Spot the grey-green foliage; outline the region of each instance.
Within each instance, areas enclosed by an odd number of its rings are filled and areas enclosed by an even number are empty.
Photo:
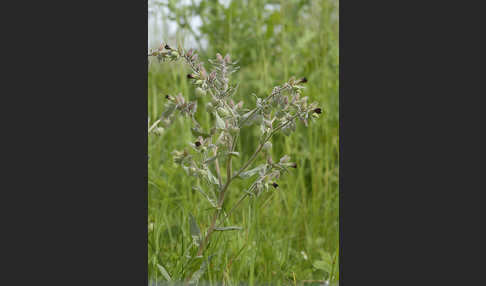
[[[195,257],[202,257],[207,251],[207,245],[211,242],[210,237],[214,231],[240,230],[243,228],[231,226],[219,227],[224,221],[220,219],[226,194],[231,183],[236,178],[249,179],[254,175],[258,175],[252,182],[250,188],[243,193],[242,200],[248,195],[258,196],[263,192],[269,190],[269,186],[277,188],[277,183],[282,173],[287,171],[289,167],[295,168],[297,164],[289,162],[289,156],[285,155],[275,163],[271,154],[272,144],[268,141],[279,132],[288,135],[293,132],[299,120],[306,126],[319,117],[323,110],[315,102],[310,103],[307,97],[302,95],[306,78],[297,79],[292,78],[282,85],[274,87],[269,96],[256,98],[256,107],[246,108],[243,102],[235,103],[233,97],[237,91],[238,84],[231,84],[230,76],[239,69],[236,62],[232,62],[229,54],[224,57],[218,53],[214,59],[210,61],[212,68],[209,72],[199,60],[197,53],[193,49],[186,50],[180,47],[176,49],[166,44],[149,52],[149,56],[155,58],[160,62],[182,60],[191,70],[186,76],[199,91],[199,95],[207,96],[209,101],[204,110],[215,119],[209,130],[204,130],[197,117],[198,101],[190,101],[180,93],[175,96],[169,94],[165,96],[166,100],[165,109],[161,117],[150,129],[169,128],[178,115],[189,118],[193,129],[197,131],[192,142],[182,151],[176,150],[172,152],[174,162],[180,165],[186,174],[196,178],[193,188],[198,190],[216,210],[209,227],[203,235],[191,213],[190,217],[190,231],[194,244],[199,248]],[[232,157],[239,157],[237,141],[243,126],[259,125],[260,134],[259,145],[246,162],[233,172]],[[197,282],[205,270],[206,261],[204,261],[200,269],[194,272],[188,272],[185,279],[187,283]],[[248,171],[261,152],[265,155],[266,162]],[[206,184],[198,184],[200,180],[208,182]],[[214,193],[214,199],[207,194]],[[230,216],[230,211],[224,218]]]
[[[276,192],[266,192],[259,200],[242,201],[239,211],[233,213],[227,225],[239,225],[245,228],[241,232],[217,233],[218,239],[210,246],[219,249],[202,280],[221,282],[221,276],[227,284],[252,281],[274,281],[278,284],[293,284],[293,272],[298,281],[326,277],[325,271],[313,267],[313,262],[321,260],[319,249],[335,254],[339,246],[339,190],[338,186],[339,170],[339,99],[339,59],[338,0],[286,1],[226,1],[230,5],[223,5],[217,1],[194,1],[198,3],[184,8],[178,13],[201,17],[203,21],[200,37],[208,44],[199,49],[201,59],[205,60],[218,52],[222,54],[230,53],[241,68],[234,76],[240,84],[235,95],[235,102],[242,100],[255,107],[257,97],[263,97],[290,75],[306,76],[309,80],[305,93],[310,99],[320,101],[325,107],[326,116],[318,123],[305,128],[298,124],[294,136],[286,137],[278,135],[272,140],[271,154],[277,159],[288,153],[299,167],[286,175]],[[155,280],[164,280],[153,261],[161,262],[177,281],[187,271],[196,271],[200,265],[188,263],[182,259],[193,254],[192,239],[189,233],[188,211],[193,212],[203,232],[209,225],[213,207],[198,190],[190,191],[197,178],[190,180],[173,165],[171,151],[185,146],[195,137],[208,135],[191,129],[189,119],[176,119],[172,127],[165,129],[157,136],[149,135],[149,276]],[[214,117],[204,111],[209,98],[190,86],[186,78],[187,69],[178,63],[162,64],[151,64],[149,71],[149,92],[148,111],[151,124],[160,118],[166,94],[182,93],[188,99],[198,98],[199,107],[197,111],[202,127],[207,131],[214,123]],[[232,159],[237,164],[243,164],[257,145],[261,134],[259,128],[243,127],[238,141],[240,157]],[[248,180],[237,180],[232,183],[234,189],[245,191],[252,187]],[[177,41],[184,42],[182,36],[187,34],[187,26],[180,25],[177,30]],[[236,191],[229,194],[228,211],[240,197]],[[207,196],[217,201],[217,194],[205,188]],[[308,260],[301,259],[300,250],[305,250],[309,256]],[[166,231],[179,226],[182,232]],[[161,37],[175,43],[167,33]],[[199,5],[205,6],[199,14]],[[337,267],[334,276],[338,279]]]

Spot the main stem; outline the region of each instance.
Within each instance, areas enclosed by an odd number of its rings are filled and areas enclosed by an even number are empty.
[[[201,256],[206,247],[210,237],[214,231],[216,226],[216,222],[222,211],[222,205],[223,205],[226,192],[230,184],[234,177],[231,176],[232,168],[232,156],[228,154],[227,165],[227,179],[225,185],[221,189],[218,200],[217,205],[217,209],[212,218],[210,226],[204,239],[199,246],[198,253],[197,251],[197,256]],[[237,138],[236,136],[231,144],[230,148],[229,148],[231,152],[234,150],[235,144]],[[185,284],[188,285],[193,273],[191,273],[185,280]]]
[[[298,116],[296,114],[292,119],[285,123],[275,128],[271,134],[266,138],[263,141],[245,164],[233,175],[231,175],[232,170],[232,156],[228,154],[227,165],[227,179],[225,185],[221,189],[217,205],[217,209],[214,214],[209,227],[206,235],[204,239],[199,246],[197,256],[202,256],[205,249],[210,238],[216,227],[216,222],[222,211],[222,207],[224,202],[225,195],[228,188],[233,179],[239,176],[255,159],[262,149],[265,143],[279,130],[284,127],[292,121]],[[237,137],[235,137],[229,149],[233,153]],[[191,278],[194,272],[192,272],[185,280],[185,285],[188,285]],[[242,201],[240,200],[238,204]]]

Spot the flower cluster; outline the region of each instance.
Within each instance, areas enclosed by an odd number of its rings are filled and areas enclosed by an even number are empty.
[[[269,96],[263,98],[256,96],[256,107],[249,109],[244,107],[242,102],[235,103],[232,98],[239,86],[230,84],[230,75],[239,69],[236,62],[232,62],[230,56],[217,54],[215,59],[209,60],[213,68],[209,73],[199,60],[196,52],[191,49],[187,51],[181,48],[175,49],[166,44],[155,50],[149,52],[149,56],[155,57],[160,61],[172,61],[183,60],[190,68],[190,72],[186,76],[196,88],[196,96],[209,96],[209,100],[204,109],[213,116],[213,123],[211,130],[203,130],[195,117],[197,106],[197,101],[187,101],[181,93],[175,96],[166,95],[165,110],[157,123],[164,127],[157,126],[152,128],[152,132],[160,132],[169,126],[173,121],[176,113],[190,118],[193,124],[192,129],[195,139],[190,144],[191,149],[196,152],[198,156],[192,156],[188,150],[173,152],[174,162],[180,164],[187,174],[204,178],[208,183],[217,186],[215,194],[223,188],[219,160],[229,156],[240,156],[235,150],[240,130],[243,126],[259,125],[261,133],[259,146],[254,156],[235,173],[228,173],[227,180],[237,177],[249,177],[258,173],[259,177],[246,192],[260,194],[262,190],[268,190],[268,186],[279,187],[275,181],[280,177],[280,172],[289,167],[295,167],[295,163],[288,163],[289,157],[285,155],[278,163],[274,163],[270,155],[271,146],[270,138],[278,132],[288,135],[296,129],[297,121],[301,121],[307,126],[309,121],[318,118],[322,111],[315,102],[309,103],[308,97],[303,97],[304,84],[308,81],[305,77],[298,79],[292,78],[282,85],[274,88]],[[267,155],[267,163],[250,170],[246,170],[251,164],[258,153],[263,150]],[[214,164],[214,173],[210,168]],[[226,167],[231,170],[231,165]]]

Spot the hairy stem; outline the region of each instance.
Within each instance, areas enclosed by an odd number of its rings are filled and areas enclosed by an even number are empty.
[[[216,158],[215,163],[215,168],[218,178],[219,186],[221,189],[222,185],[222,180],[219,164],[219,158]],[[214,154],[212,155],[217,156],[217,148],[215,148],[214,153]]]

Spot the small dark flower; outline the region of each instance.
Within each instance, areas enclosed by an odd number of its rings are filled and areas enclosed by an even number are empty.
[[[171,100],[171,96],[167,94],[165,97],[167,100]]]
[[[187,78],[190,79],[195,79],[194,75],[192,74],[187,74]]]
[[[293,164],[289,167],[296,168],[297,168],[297,164],[295,163],[291,163]]]
[[[307,83],[308,81],[306,77],[302,77],[304,78],[300,79],[300,83]]]
[[[279,187],[278,186],[278,184],[274,182],[273,181],[272,186],[275,188]]]
[[[322,112],[321,108],[317,108],[313,110],[315,113],[319,114],[323,113]]]
[[[170,50],[171,50],[171,48],[167,43],[164,47],[165,49]]]
[[[197,141],[194,143],[196,147],[197,147],[201,146],[201,142],[199,141]]]

